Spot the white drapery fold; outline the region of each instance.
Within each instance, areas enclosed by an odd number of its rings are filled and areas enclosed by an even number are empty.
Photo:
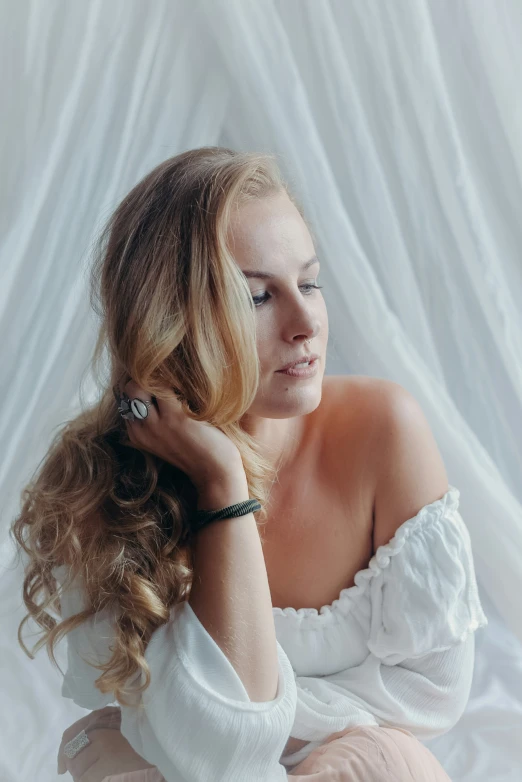
[[[71,3],[24,1],[0,6],[0,45],[9,63],[9,78],[3,80],[2,164],[2,247],[0,298],[1,361],[0,474],[2,564],[12,561],[7,529],[19,506],[19,492],[45,453],[54,430],[78,411],[80,378],[86,400],[97,394],[91,378],[84,373],[94,345],[96,322],[88,307],[87,272],[91,243],[102,223],[129,189],[160,161],[188,148],[211,144],[278,153],[284,173],[305,207],[315,233],[330,324],[327,372],[363,374],[389,378],[405,386],[421,403],[440,446],[452,484],[460,488],[462,514],[470,532],[479,585],[515,637],[522,641],[519,595],[522,584],[522,301],[522,222],[517,211],[522,200],[521,104],[518,98],[521,61],[522,6],[515,0],[494,1],[408,0],[400,3],[297,0],[195,0],[172,0]],[[6,570],[0,577],[0,595],[13,610],[12,629],[21,618],[19,580]],[[48,663],[42,655],[26,665],[48,677]]]

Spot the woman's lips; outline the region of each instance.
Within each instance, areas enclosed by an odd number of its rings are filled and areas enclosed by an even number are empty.
[[[291,367],[285,370],[278,370],[277,373],[284,374],[289,377],[304,378],[311,377],[315,375],[317,371],[319,361],[317,358],[312,360],[308,366],[301,366],[303,367],[295,366]]]

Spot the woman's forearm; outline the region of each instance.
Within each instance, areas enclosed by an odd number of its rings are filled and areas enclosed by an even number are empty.
[[[227,657],[243,683],[251,701],[260,702],[273,700],[277,694],[278,674],[277,644],[270,591],[262,547],[253,513],[244,516],[213,522],[198,532],[194,548],[194,575],[189,602],[199,620]],[[213,510],[248,500],[248,486],[244,472],[240,470],[225,477],[210,481],[198,494],[198,509]]]

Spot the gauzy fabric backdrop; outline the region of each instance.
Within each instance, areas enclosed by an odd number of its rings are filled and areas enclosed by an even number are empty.
[[[48,448],[51,436],[80,409],[80,387],[87,402],[97,393],[87,370],[97,325],[88,303],[87,274],[91,244],[100,226],[130,188],[159,162],[188,148],[211,145],[278,153],[284,173],[305,206],[315,232],[330,326],[326,373],[380,376],[399,382],[419,400],[437,439],[452,483],[461,490],[461,513],[469,528],[482,600],[490,624],[477,634],[475,677],[467,711],[451,732],[427,744],[455,782],[502,782],[522,780],[522,480],[522,296],[521,143],[522,4],[517,0],[262,0],[92,0],[88,2],[7,0],[0,4],[0,49],[6,67],[2,81],[1,176],[0,393],[1,402],[0,653],[0,778],[2,782],[56,781],[56,755],[63,730],[86,712],[60,696],[61,676],[42,649],[33,662],[19,648],[15,632],[25,611],[21,598],[22,568],[15,566],[8,528],[18,509],[22,489]]]

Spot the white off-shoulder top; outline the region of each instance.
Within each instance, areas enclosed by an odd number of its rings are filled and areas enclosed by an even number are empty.
[[[279,680],[275,700],[253,703],[231,663],[201,623],[187,601],[172,607],[170,620],[154,632],[145,654],[151,673],[151,686],[135,699],[142,709],[122,706],[122,733],[139,754],[158,768],[168,782],[284,782],[289,772],[332,733],[357,725],[401,726],[422,740],[444,734],[460,719],[469,698],[474,664],[474,631],[489,624],[479,599],[469,534],[459,512],[459,491],[452,485],[441,499],[423,507],[414,517],[405,521],[387,544],[380,546],[366,568],[356,573],[354,586],[343,590],[333,604],[320,608],[273,608],[279,665]],[[61,693],[86,709],[96,709],[115,702],[112,694],[102,695],[93,684],[101,673],[86,661],[108,661],[113,632],[110,615],[102,612],[66,636],[68,665]],[[81,585],[60,596],[63,619],[83,609]],[[290,736],[311,742],[297,752],[280,757]],[[64,565],[52,571],[62,585],[67,572]]]

